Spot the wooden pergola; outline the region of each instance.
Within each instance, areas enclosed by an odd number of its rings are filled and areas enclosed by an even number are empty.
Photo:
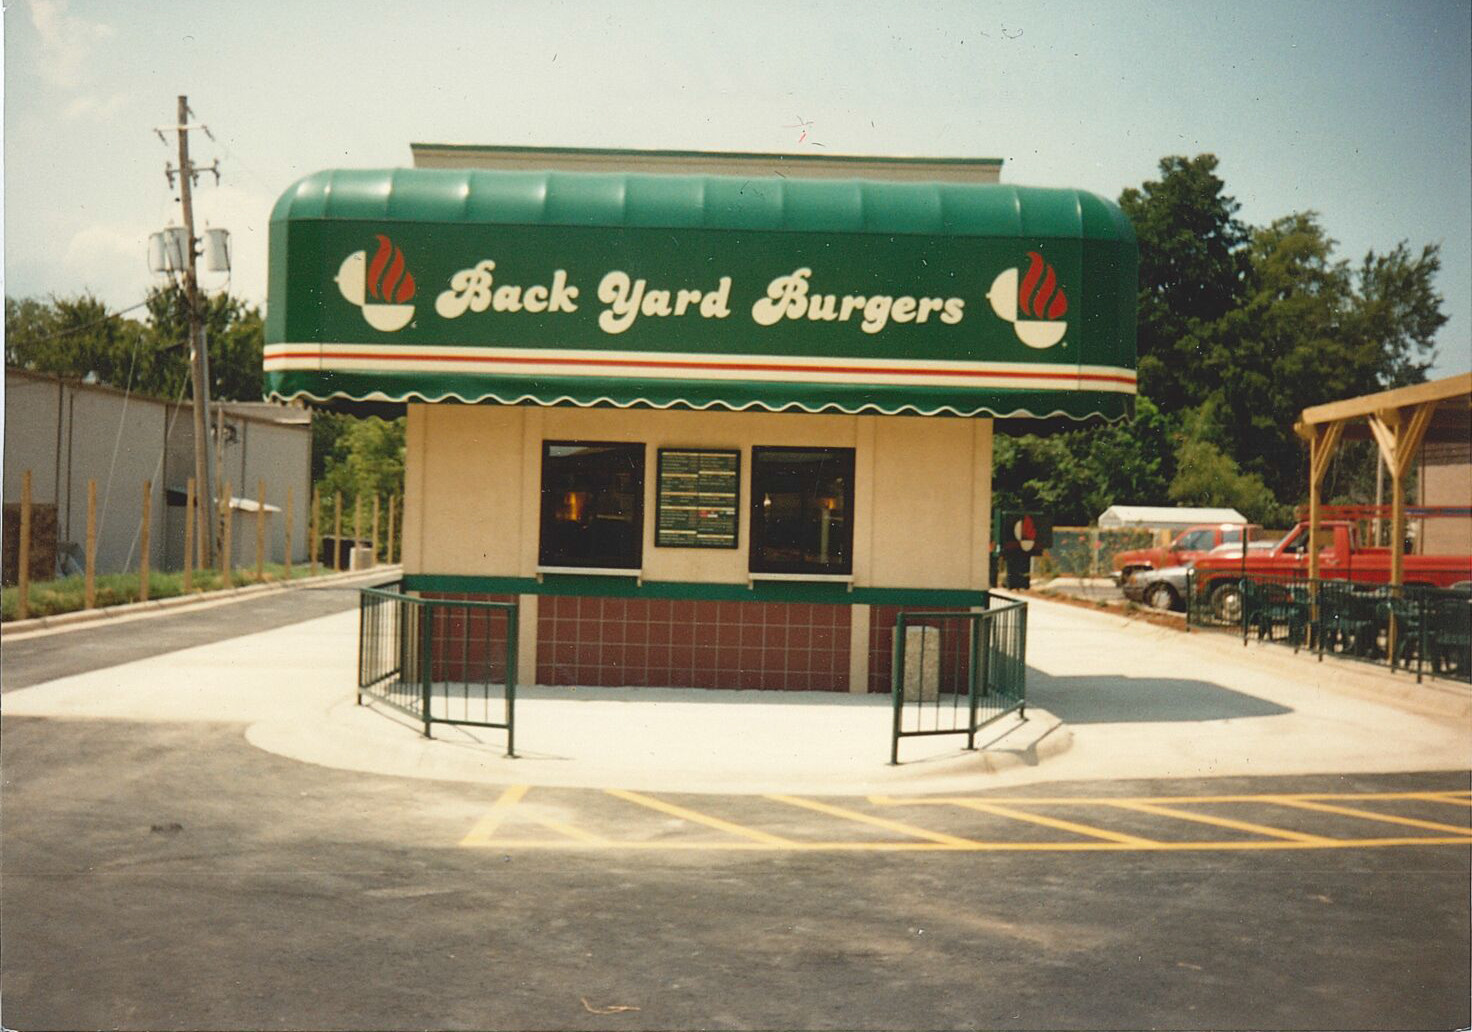
[[[1404,481],[1424,441],[1465,441],[1472,432],[1472,372],[1429,382],[1305,408],[1294,430],[1309,443],[1310,455],[1309,482],[1309,526],[1317,531],[1320,515],[1320,489],[1332,456],[1342,440],[1373,438],[1391,475],[1391,585],[1401,586],[1403,575],[1403,547],[1406,519]],[[1319,575],[1319,552],[1316,541],[1309,548],[1309,578],[1315,581]]]

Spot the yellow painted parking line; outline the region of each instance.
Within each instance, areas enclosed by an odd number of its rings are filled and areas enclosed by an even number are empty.
[[[756,829],[750,828],[632,791],[617,789],[606,789],[606,793],[614,797],[731,834],[749,839],[770,846],[787,846],[792,844],[790,840]]]
[[[1166,817],[1203,823],[1251,833],[1306,843],[1331,843],[1337,841],[1322,836],[1310,835],[1212,815],[1197,813],[1159,805],[1121,800],[1099,800],[1111,806]]]
[[[460,843],[463,846],[483,845],[488,844],[492,836],[510,812],[526,794],[530,786],[526,785],[514,785],[507,788],[492,806],[490,810],[471,830]]]
[[[897,833],[907,841],[798,841],[632,791],[609,788],[607,795],[727,834],[728,838],[708,842],[697,837],[628,840],[607,838],[571,824],[534,814],[525,819],[557,834],[555,839],[495,839],[496,834],[527,794],[529,785],[507,787],[459,844],[466,846],[537,849],[682,851],[987,852],[1249,851],[1254,850],[1363,848],[1443,845],[1472,846],[1472,829],[1411,817],[1375,812],[1339,803],[1361,800],[1413,800],[1472,806],[1459,792],[1323,793],[1121,798],[1079,797],[868,797],[877,806],[947,805],[1080,835],[1088,841],[1041,842],[993,842],[960,837],[814,799],[774,794],[765,799]],[[1445,834],[1376,838],[1330,838],[1169,806],[1169,802],[1274,804],[1344,817],[1383,822]],[[1160,841],[1022,809],[1037,805],[1103,806],[1233,829],[1262,837],[1249,840],[1219,841],[1190,840]]]
[[[1453,845],[1472,845],[1468,837],[1416,836],[1373,839],[1323,839],[1312,841],[1277,839],[1210,841],[1152,842],[1140,846],[1104,841],[1044,842],[962,842],[956,845],[926,841],[813,842],[792,841],[786,845],[770,845],[754,841],[732,840],[703,841],[693,840],[619,840],[585,841],[569,838],[557,840],[505,840],[494,843],[497,849],[521,849],[634,851],[859,852],[1187,852],[1318,850]]]
[[[765,798],[791,805],[809,809],[847,820],[870,825],[909,836],[948,846],[971,847],[980,844],[971,840],[945,834],[813,800],[783,795],[769,795]]]
[[[1275,802],[1282,805],[1314,811],[1367,819],[1464,835],[1472,836],[1472,828],[1462,827],[1418,819],[1363,810],[1303,799],[1282,799]]]
[[[565,836],[570,839],[587,844],[605,847],[616,845],[614,841],[585,831],[577,827],[547,818],[538,819],[538,823],[547,828]]]
[[[971,801],[993,804],[1014,805],[1093,805],[1115,803],[1138,803],[1156,805],[1203,803],[1247,803],[1270,802],[1287,799],[1332,800],[1421,800],[1459,804],[1472,804],[1472,798],[1458,798],[1463,794],[1461,790],[1431,792],[1419,791],[1363,793],[1279,793],[1184,796],[1109,797],[1091,796],[932,796],[898,797],[883,795],[868,795],[869,802],[883,806],[956,805]]]
[[[1156,841],[1051,817],[1019,810],[994,803],[975,801],[963,801],[956,805],[975,811],[991,814],[1105,840],[1135,846],[1159,845]]]

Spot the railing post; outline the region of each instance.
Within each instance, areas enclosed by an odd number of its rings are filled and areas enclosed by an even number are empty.
[[[976,717],[978,705],[978,678],[982,662],[981,650],[982,630],[987,618],[985,613],[974,613],[970,622],[970,651],[968,675],[968,705],[967,750],[975,750]]]
[[[420,604],[421,619],[420,666],[422,698],[422,714],[425,738],[431,738],[432,667],[434,609],[431,602],[427,601]]]
[[[1422,591],[1418,600],[1419,609],[1418,626],[1419,630],[1417,652],[1417,683],[1423,683],[1423,675],[1427,642],[1427,625],[1430,615],[1430,602],[1432,597],[1430,591]]]
[[[1018,690],[1020,702],[1019,711],[1019,719],[1026,720],[1026,687],[1027,671],[1025,657],[1026,653],[1028,608],[1026,604],[1016,611],[1018,616],[1018,630],[1016,656],[1018,667]]]
[[[365,656],[372,653],[366,646],[366,641],[368,633],[368,613],[370,596],[360,591],[360,630],[358,646],[358,689],[356,695],[356,705],[362,706],[362,689],[364,681]]]
[[[890,765],[898,765],[898,749],[902,720],[904,669],[905,658],[904,654],[905,640],[904,613],[898,613],[896,617],[893,633],[892,650],[892,668],[891,675],[893,720]]]
[[[515,697],[518,678],[519,626],[519,607],[514,605],[507,610],[506,657],[505,663],[506,677],[505,691],[507,735],[507,758],[515,758],[514,739],[514,723]]]

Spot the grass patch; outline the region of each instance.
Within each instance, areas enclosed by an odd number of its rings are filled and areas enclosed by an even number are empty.
[[[29,595],[30,617],[50,616],[84,609],[85,577],[73,576],[61,579],[31,583]],[[98,608],[139,601],[140,577],[136,572],[95,576],[95,601]],[[155,600],[183,595],[183,572],[159,572],[149,573],[149,598]],[[267,563],[258,579],[254,567],[233,570],[231,580],[232,587],[261,583],[275,583],[287,580],[284,565]],[[219,570],[195,570],[190,595],[201,595],[224,588]],[[19,592],[17,587],[6,587],[0,593],[0,621],[17,620]],[[295,580],[311,576],[311,564],[293,564],[290,579]],[[329,567],[319,567],[319,575],[333,572]]]

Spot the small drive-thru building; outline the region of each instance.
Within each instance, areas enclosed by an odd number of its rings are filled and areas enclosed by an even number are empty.
[[[634,685],[865,691],[889,687],[889,637],[898,609],[979,607],[987,603],[994,420],[1117,421],[1131,414],[1135,385],[1136,242],[1128,221],[1113,203],[1083,191],[1000,185],[1000,161],[540,150],[419,145],[419,169],[321,171],[288,189],[273,212],[265,365],[269,397],[408,410],[402,590],[518,603],[518,680],[549,685]]]

